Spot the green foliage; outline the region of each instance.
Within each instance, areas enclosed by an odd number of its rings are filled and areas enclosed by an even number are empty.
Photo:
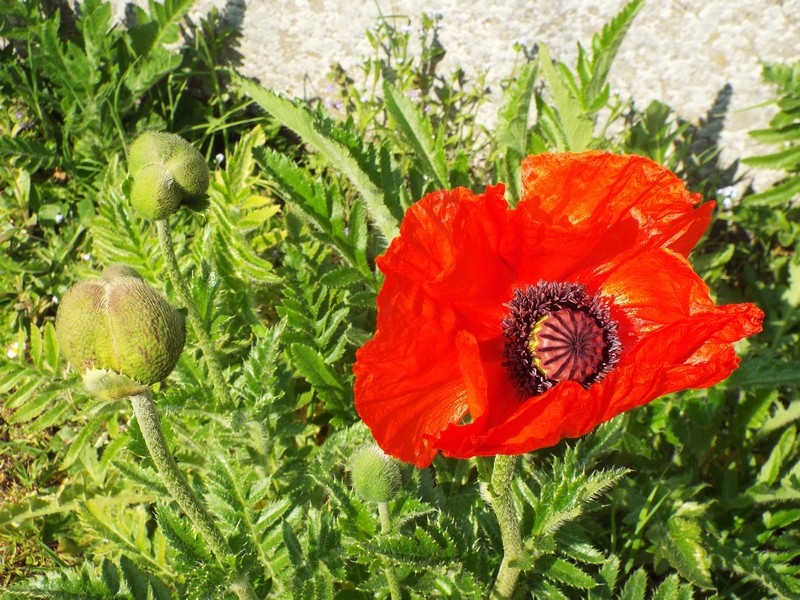
[[[749,196],[748,203],[754,205],[779,206],[787,203],[796,198],[800,188],[800,112],[800,62],[792,65],[765,64],[763,68],[763,79],[777,87],[779,96],[775,103],[779,111],[771,120],[769,128],[751,131],[751,136],[758,141],[774,144],[782,144],[782,150],[765,155],[745,158],[743,162],[754,167],[784,171],[788,174],[780,183],[768,190]]]
[[[184,19],[193,2],[174,0],[131,9],[131,22],[112,26],[108,2],[87,0],[76,10],[47,11],[27,0],[1,6],[0,137],[0,301],[6,326],[0,330],[0,584],[3,598],[233,598],[234,573],[243,573],[260,598],[387,598],[394,577],[407,597],[478,598],[491,588],[502,559],[500,530],[486,499],[487,461],[438,459],[430,469],[402,468],[400,490],[384,507],[363,502],[350,488],[349,456],[371,438],[354,411],[352,369],[357,349],[372,335],[381,276],[376,265],[411,202],[436,189],[504,181],[512,204],[520,197],[519,164],[527,154],[551,150],[595,148],[641,153],[665,164],[719,202],[716,223],[693,261],[723,302],[754,300],[769,314],[764,334],[741,345],[742,366],[730,380],[714,388],[664,398],[601,427],[588,436],[524,458],[511,490],[524,537],[521,584],[535,598],[652,599],[799,597],[800,511],[798,364],[800,357],[800,272],[797,204],[798,66],[767,65],[764,76],[777,86],[778,115],[755,139],[786,146],[747,163],[784,171],[781,183],[738,200],[722,191],[736,182],[736,165],[720,165],[714,132],[725,109],[724,89],[705,121],[689,124],[657,100],[643,109],[610,93],[611,65],[643,2],[632,1],[579,52],[574,68],[551,58],[545,46],[529,51],[504,89],[495,129],[480,129],[476,114],[487,96],[482,74],[440,73],[439,18],[424,14],[416,52],[404,16],[383,17],[367,35],[373,52],[356,75],[335,67],[329,98],[311,104],[290,100],[228,71],[223,58],[237,34],[215,10],[195,25]],[[164,489],[127,402],[104,403],[86,396],[76,375],[63,368],[52,322],[60,296],[95,265],[128,263],[175,301],[152,228],[130,210],[125,147],[137,133],[149,127],[184,134],[214,163],[206,205],[172,218],[178,260],[203,323],[220,349],[234,405],[223,409],[214,402],[205,360],[192,333],[176,370],[155,392],[168,443],[189,483],[208,509],[235,556],[222,566]],[[267,113],[244,109],[251,100]]]

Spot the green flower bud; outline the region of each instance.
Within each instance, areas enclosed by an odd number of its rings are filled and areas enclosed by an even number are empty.
[[[370,443],[358,448],[351,457],[349,466],[350,468],[352,485],[357,494],[366,501],[376,503],[387,502],[393,499],[399,491],[403,481],[401,463],[395,459],[386,455],[376,444]]]
[[[124,266],[117,266],[106,269],[101,280],[80,282],[71,288],[61,300],[56,319],[56,333],[62,352],[75,368],[84,373],[87,387],[105,397],[111,398],[129,394],[119,390],[140,386],[148,386],[162,380],[172,371],[180,356],[185,342],[185,326],[183,316],[171,306],[159,292],[144,281],[135,270]]]
[[[130,197],[131,203],[137,212],[148,219],[155,220],[164,219],[176,212],[184,195],[175,182],[170,172],[161,165],[147,165],[141,169],[133,179],[131,184]]]
[[[180,204],[195,204],[204,197],[209,184],[209,169],[203,156],[196,148],[178,135],[163,132],[147,131],[138,137],[130,147],[128,161],[131,180],[130,200],[134,209],[146,218],[156,220],[163,219],[176,212]]]

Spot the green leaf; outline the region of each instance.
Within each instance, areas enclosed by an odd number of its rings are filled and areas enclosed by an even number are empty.
[[[672,574],[664,580],[653,595],[651,600],[678,600],[679,582],[678,575]]]
[[[49,169],[55,164],[57,157],[54,144],[44,145],[33,139],[0,135],[0,158],[11,165],[15,165],[32,173],[42,169]]]
[[[592,138],[594,123],[584,112],[580,100],[571,92],[555,69],[546,46],[540,44],[538,63],[539,68],[543,74],[553,97],[554,107],[557,112],[557,124],[563,136],[563,145],[559,145],[558,150],[579,152],[588,148]]]
[[[499,147],[514,150],[520,156],[524,156],[527,151],[527,143],[530,112],[537,72],[537,66],[535,62],[527,62],[519,71],[504,92],[502,105],[498,112],[498,123],[495,129],[495,138]]]
[[[644,569],[640,568],[631,575],[626,582],[619,596],[619,600],[645,600],[645,595],[647,588],[647,575]]]
[[[107,559],[104,559],[102,565],[102,579],[112,594],[117,594],[120,587],[120,576],[119,571],[113,563]]]
[[[800,122],[796,122],[779,128],[773,128],[753,130],[749,131],[750,136],[759,141],[766,143],[780,143],[800,140]]]
[[[800,387],[800,370],[795,362],[780,361],[771,356],[750,357],[743,361],[740,367],[732,375],[727,382],[729,387],[760,388],[781,386],[790,387]]]
[[[769,457],[763,465],[756,480],[757,484],[764,484],[771,486],[777,480],[786,459],[792,456],[796,437],[796,427],[793,425],[785,430],[777,444],[774,447]]]
[[[800,190],[800,176],[796,176],[785,180],[762,192],[746,196],[743,201],[746,205],[759,206],[767,206],[787,204],[794,199]]]
[[[149,0],[150,15],[139,7],[135,8],[137,16],[134,27],[129,30],[134,49],[138,55],[144,56],[164,45],[173,44],[179,40],[180,33],[180,24],[194,4],[194,0],[164,0],[160,2]]]
[[[127,556],[123,555],[120,558],[120,566],[123,577],[135,600],[149,600],[149,582],[146,576],[142,574],[133,562]]]
[[[197,568],[206,563],[211,563],[213,559],[202,541],[197,539],[185,519],[180,518],[166,505],[159,503],[155,513],[163,534],[169,543],[180,555],[187,564],[193,565]]]
[[[710,571],[711,559],[701,542],[702,530],[699,524],[693,520],[672,516],[666,525],[657,527],[653,532],[657,555],[663,556],[682,577],[701,587],[712,588],[713,584]]]
[[[447,165],[444,150],[444,137],[440,135],[435,138],[430,121],[412,101],[388,81],[384,81],[383,89],[387,112],[390,118],[399,129],[407,142],[416,154],[415,158],[422,167],[427,176],[431,177],[439,190],[449,187]]]
[[[289,352],[296,367],[300,375],[315,387],[322,389],[329,388],[342,389],[342,385],[338,378],[327,364],[319,353],[311,347],[296,343],[289,346]]]
[[[597,582],[590,576],[574,564],[559,558],[553,559],[549,557],[538,562],[545,562],[549,563],[541,572],[546,577],[575,588],[584,590],[593,588],[597,586]]]
[[[55,373],[57,373],[59,368],[59,348],[56,335],[55,327],[51,322],[47,322],[44,328],[44,350],[45,364]]]
[[[800,146],[798,146],[767,155],[743,158],[741,162],[759,168],[777,170],[786,170],[788,171],[797,169],[800,164]]]
[[[38,391],[35,398],[27,402],[16,411],[13,414],[9,419],[9,423],[21,423],[33,419],[44,411],[56,397],[61,396],[62,390],[59,386],[54,389],[44,389]]]
[[[77,435],[70,445],[65,455],[61,464],[62,469],[66,469],[75,462],[84,448],[89,445],[90,440],[93,439],[98,430],[103,426],[108,418],[107,412],[103,411],[90,420],[82,427]]]
[[[362,141],[345,144],[341,141],[345,136],[345,132],[332,121],[313,114],[306,108],[274,93],[251,81],[237,76],[236,81],[242,90],[278,121],[299,135],[304,141],[312,146],[327,160],[330,165],[346,176],[361,194],[373,220],[387,241],[392,239],[397,235],[402,214],[401,206],[387,204],[386,196],[376,181],[380,181],[381,173],[379,168],[375,167],[369,172],[364,170],[363,164],[369,157],[369,152]]]
[[[591,78],[583,91],[585,102],[585,108],[591,108],[601,95],[611,69],[612,64],[622,43],[625,38],[633,20],[643,5],[645,0],[632,0],[608,23],[604,26],[602,32],[594,35],[592,42],[593,54],[592,52]]]

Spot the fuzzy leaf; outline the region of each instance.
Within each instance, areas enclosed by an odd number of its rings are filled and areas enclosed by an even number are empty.
[[[447,165],[444,150],[444,136],[434,136],[432,125],[419,108],[412,101],[389,82],[385,80],[383,89],[387,113],[395,124],[415,153],[415,158],[423,167],[426,174],[433,179],[437,189],[444,189],[449,187]]]
[[[342,143],[343,135],[334,135],[337,131],[338,125],[313,114],[306,108],[274,93],[251,81],[239,77],[236,81],[242,90],[277,120],[300,136],[304,141],[312,146],[335,168],[348,178],[361,194],[373,220],[387,241],[392,239],[398,234],[398,225],[402,217],[401,207],[387,204],[386,197],[377,183],[380,179],[380,169],[376,168],[370,172],[365,171],[362,164],[367,158],[369,150],[363,147],[363,142],[357,145]]]
[[[713,588],[713,583],[710,572],[711,560],[701,541],[702,531],[700,526],[696,521],[679,517],[671,517],[665,526],[658,527],[653,533],[657,546],[657,553],[663,555],[667,560],[682,576],[696,585],[706,588]]]

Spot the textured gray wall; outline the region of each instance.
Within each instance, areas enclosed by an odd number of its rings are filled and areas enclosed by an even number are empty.
[[[594,34],[625,5],[624,0],[485,0],[479,3],[460,0],[230,0],[226,9],[224,0],[199,0],[192,14],[201,15],[213,4],[240,21],[243,35],[239,50],[243,56],[243,73],[258,77],[264,85],[297,97],[324,96],[330,64],[338,62],[355,75],[361,58],[371,52],[364,33],[381,13],[407,15],[417,27],[422,11],[441,13],[441,41],[448,52],[442,68],[460,65],[469,74],[488,66],[493,99],[499,98],[499,82],[510,73],[517,56],[513,48],[515,40],[547,43],[552,56],[574,65],[578,40],[588,47]],[[642,108],[655,98],[669,104],[680,115],[692,121],[705,116],[726,84],[733,88],[722,138],[725,160],[771,150],[752,144],[745,131],[766,125],[774,109],[758,105],[770,97],[770,90],[760,81],[760,61],[800,61],[800,0],[649,0],[636,18],[616,60],[610,79],[612,87],[625,95],[632,95]],[[759,173],[755,185],[762,187],[770,181],[769,173]],[[491,124],[492,114],[487,110],[486,121]],[[125,1],[115,0],[120,11]]]

